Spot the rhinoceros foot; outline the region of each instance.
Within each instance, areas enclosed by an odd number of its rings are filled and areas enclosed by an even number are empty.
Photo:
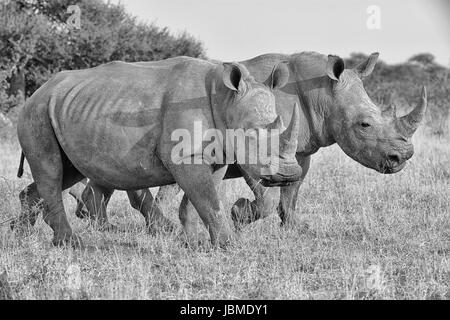
[[[90,215],[83,202],[79,201],[77,201],[77,206],[75,212],[75,214],[78,218],[82,219],[89,218]]]
[[[75,234],[70,234],[72,235],[55,235],[52,241],[53,246],[67,247],[69,246],[78,249],[82,249],[84,248],[84,244],[80,236],[79,236]]]
[[[247,199],[243,198],[239,198],[234,204],[231,209],[231,216],[236,229],[237,231],[241,230],[245,226],[257,220],[258,218],[255,203],[251,202]]]

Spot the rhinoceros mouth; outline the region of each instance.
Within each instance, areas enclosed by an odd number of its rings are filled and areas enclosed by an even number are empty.
[[[285,175],[280,173],[276,173],[278,174],[267,176],[263,176],[260,178],[260,182],[262,186],[267,187],[273,187],[288,186],[299,180],[299,174]]]
[[[396,166],[395,166],[388,160],[386,161],[381,163],[378,169],[379,172],[385,174],[391,174],[399,172],[401,170],[405,167],[406,163],[407,162],[404,162]]]
[[[280,187],[292,185],[295,182],[285,181],[275,181],[268,179],[262,178],[260,184],[265,187]]]

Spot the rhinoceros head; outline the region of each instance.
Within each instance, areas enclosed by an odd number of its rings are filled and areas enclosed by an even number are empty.
[[[294,114],[288,128],[284,127],[280,116],[276,112],[275,98],[272,91],[284,86],[287,82],[289,77],[289,71],[285,62],[281,62],[273,68],[270,79],[267,83],[259,83],[252,77],[244,66],[238,63],[224,63],[223,82],[229,91],[225,100],[223,117],[228,129],[241,129],[246,131],[245,144],[246,159],[250,160],[254,156],[255,162],[239,162],[239,155],[237,156],[240,167],[256,179],[260,179],[262,184],[266,186],[284,185],[298,180],[301,174],[301,168],[295,158],[298,137],[299,123],[298,107],[294,107]],[[269,162],[260,161],[261,136],[267,148],[267,156],[271,158]],[[277,139],[277,147],[271,149],[273,139]],[[241,151],[235,149],[234,152]]]
[[[427,101],[425,88],[423,88],[419,103],[410,113],[400,118],[396,117],[395,108],[391,107],[382,109],[373,103],[365,90],[361,79],[370,74],[373,70],[379,54],[374,52],[368,59],[352,69],[345,69],[344,62],[341,58],[332,55],[328,56],[327,73],[332,83],[330,119],[333,137],[346,154],[363,165],[383,173],[394,173],[399,171],[404,167],[407,160],[412,157],[414,151],[411,138],[422,119],[426,109]]]

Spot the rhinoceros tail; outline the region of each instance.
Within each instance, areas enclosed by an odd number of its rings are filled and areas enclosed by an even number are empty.
[[[21,178],[23,174],[23,169],[25,157],[23,152],[22,150],[21,155],[20,162],[18,171],[17,176],[19,178]]]

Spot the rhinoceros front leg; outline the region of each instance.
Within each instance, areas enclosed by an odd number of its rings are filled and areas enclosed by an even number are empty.
[[[252,178],[244,172],[242,172],[245,180],[255,195],[255,200],[251,201],[245,198],[241,198],[236,201],[232,207],[231,214],[236,229],[239,230],[244,226],[262,218],[269,216],[275,209],[278,198],[279,188],[273,187],[270,188],[262,186],[258,181]]]
[[[183,239],[189,247],[195,248],[199,245],[206,243],[209,239],[209,235],[206,231],[201,225],[199,215],[188,198],[186,194],[184,194],[179,208],[179,218],[183,228]]]
[[[225,213],[221,205],[216,188],[218,182],[222,180],[226,170],[226,165],[213,174],[211,166],[204,164],[178,164],[180,165],[169,164],[167,166],[175,179],[185,193],[186,196],[195,208],[206,227],[209,232],[212,245],[224,247],[231,241],[233,234]]]
[[[298,225],[298,216],[296,213],[296,209],[298,197],[299,188],[303,182],[306,175],[309,170],[310,164],[310,156],[308,156],[300,159],[298,157],[297,159],[302,168],[302,174],[299,181],[296,182],[289,186],[281,187],[280,190],[280,201],[278,206],[277,211],[281,219],[281,225],[289,227]]]
[[[250,177],[243,172],[244,179],[252,190],[255,196],[255,200],[251,202],[247,199],[243,198],[238,199],[232,207],[231,215],[236,227],[238,229],[261,218],[265,218],[272,212],[273,212],[276,201],[276,196],[272,190],[277,190],[274,188],[268,188],[264,187],[255,180]],[[280,198],[277,211],[281,219],[281,225],[286,226],[291,226],[297,224],[297,218],[295,214],[299,187],[302,183],[309,169],[310,161],[310,156],[303,158],[297,158],[298,161],[302,168],[302,174],[299,181],[296,182],[289,186],[280,187]]]

